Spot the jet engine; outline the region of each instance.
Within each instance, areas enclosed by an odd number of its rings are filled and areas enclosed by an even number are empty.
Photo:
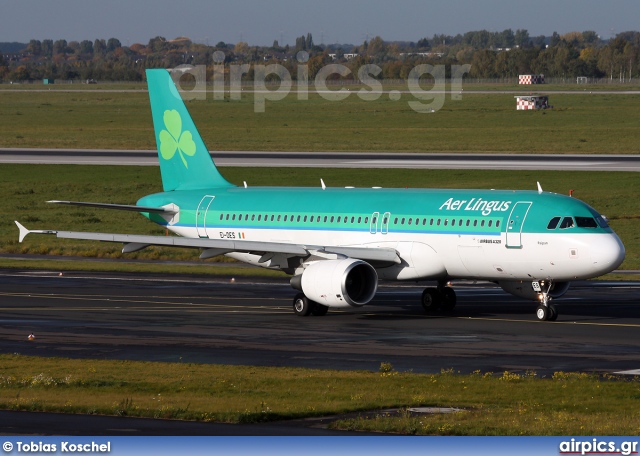
[[[308,265],[303,273],[290,279],[292,287],[301,290],[308,299],[328,307],[359,307],[368,303],[374,296],[377,290],[378,277],[374,268],[369,264],[361,260],[347,258],[335,260],[321,260]]]
[[[501,281],[497,283],[503,290],[515,296],[535,301],[540,301],[540,292],[535,291],[532,286],[532,282],[524,281]],[[571,282],[553,282],[548,295],[552,298],[558,298],[565,294],[568,290]]]

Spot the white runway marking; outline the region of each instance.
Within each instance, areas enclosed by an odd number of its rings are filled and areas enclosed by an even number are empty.
[[[640,375],[640,369],[638,369],[634,370],[622,371],[614,372],[614,374],[623,375]]]

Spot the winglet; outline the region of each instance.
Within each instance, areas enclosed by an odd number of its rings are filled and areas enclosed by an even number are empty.
[[[15,222],[18,227],[20,232],[19,235],[19,243],[22,243],[24,239],[30,232],[29,230],[22,225],[17,221],[15,221]]]
[[[538,182],[537,181],[537,186],[538,192],[539,194],[543,193],[543,190],[540,183]]]

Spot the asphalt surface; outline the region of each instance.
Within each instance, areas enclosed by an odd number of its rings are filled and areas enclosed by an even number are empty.
[[[458,283],[458,305],[454,313],[426,315],[419,304],[421,288],[411,284],[388,286],[382,284],[374,301],[361,309],[331,311],[324,317],[295,317],[290,306],[295,293],[284,280],[266,280],[130,275],[42,272],[5,271],[0,271],[0,353],[99,359],[120,359],[270,366],[293,366],[347,370],[360,369],[378,371],[381,362],[390,362],[396,370],[431,374],[450,368],[462,373],[536,370],[539,376],[548,376],[556,371],[611,372],[632,371],[640,368],[640,282],[578,282],[564,297],[555,301],[560,313],[557,322],[539,322],[534,317],[535,304],[516,298],[489,284]],[[322,428],[325,421],[303,421],[250,426],[238,426],[108,417],[83,417],[0,412],[0,434],[147,435],[328,435],[333,433]],[[26,339],[31,332],[37,337],[33,342]]]
[[[640,171],[640,155],[616,155],[600,154],[588,155],[566,154],[506,154],[426,153],[342,152],[272,152],[250,151],[210,151],[216,163],[221,166],[254,167],[317,167],[340,168],[399,168],[422,169],[493,169],[609,171]],[[158,166],[157,151],[76,149],[72,150],[50,149],[8,149],[0,149],[0,163],[65,164]]]
[[[512,296],[493,286],[467,283],[457,286],[458,304],[455,313],[426,315],[418,303],[422,288],[411,286],[381,286],[375,300],[360,309],[333,310],[325,317],[297,317],[292,313],[291,304],[295,292],[285,280],[220,279],[183,277],[152,277],[137,275],[84,274],[6,271],[0,275],[0,352],[31,355],[255,365],[378,370],[380,362],[391,362],[397,370],[431,373],[450,367],[465,373],[477,370],[499,372],[504,370],[523,371],[532,368],[542,375],[560,371],[613,372],[640,368],[640,308],[637,304],[640,284],[632,282],[579,282],[562,298],[555,301],[560,313],[557,323],[539,322],[534,317],[535,304]],[[37,337],[33,343],[26,340],[32,331]]]

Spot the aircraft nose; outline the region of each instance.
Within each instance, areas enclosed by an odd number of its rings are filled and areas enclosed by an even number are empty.
[[[597,241],[591,246],[591,256],[593,261],[593,265],[599,273],[604,274],[612,271],[623,263],[625,256],[625,248],[618,236],[614,234],[610,234],[608,235],[599,237]]]

